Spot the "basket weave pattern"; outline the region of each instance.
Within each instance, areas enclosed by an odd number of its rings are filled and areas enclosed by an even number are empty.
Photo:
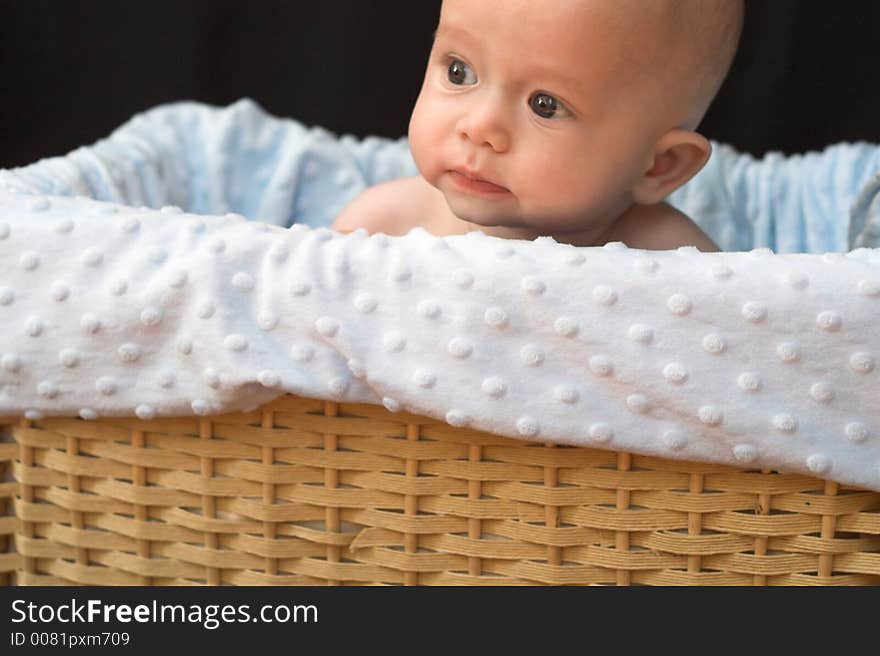
[[[880,494],[799,475],[742,471],[723,466],[665,460],[608,451],[530,443],[449,426],[434,420],[367,405],[334,403],[285,395],[250,413],[149,420],[121,418],[86,421],[70,418],[22,419],[11,429],[17,446],[0,443],[0,471],[16,449],[16,519],[2,514],[5,501],[15,490],[13,482],[0,486],[0,544],[15,530],[18,555],[0,553],[0,576],[16,568],[18,585],[164,585],[292,585],[721,584],[880,584]]]
[[[11,463],[15,456],[17,449],[12,440],[12,434],[11,427],[0,419],[0,585],[12,585],[15,581],[15,573],[19,568],[20,560],[14,549],[14,536],[18,528],[18,524],[14,514],[14,501],[17,485],[12,478]]]

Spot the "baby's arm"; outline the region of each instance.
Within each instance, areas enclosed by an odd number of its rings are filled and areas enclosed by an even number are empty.
[[[717,245],[685,214],[665,203],[650,206],[636,205],[622,215],[605,236],[608,242],[621,241],[631,248],[650,250],[669,250],[684,246],[696,246],[701,252],[716,252],[720,251]]]
[[[422,187],[427,185],[418,177],[412,177],[392,180],[367,188],[347,205],[336,218],[330,228],[337,231],[348,232],[364,227],[369,233],[384,233],[390,235],[404,235],[421,219],[424,210],[423,201],[424,191]]]

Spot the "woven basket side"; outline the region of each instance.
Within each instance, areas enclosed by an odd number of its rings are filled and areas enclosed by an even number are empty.
[[[15,574],[20,566],[20,559],[15,550],[14,536],[18,529],[18,525],[14,512],[14,501],[17,491],[17,484],[13,478],[12,463],[16,453],[16,447],[13,440],[11,425],[14,419],[0,417],[0,585],[6,586],[15,584]]]
[[[663,584],[764,585],[859,585],[880,583],[880,493],[844,487],[809,477],[660,459],[602,450],[529,443],[447,425],[424,417],[390,412],[379,406],[334,403],[285,395],[252,412],[205,417],[82,420],[51,418],[16,424],[20,571],[19,584],[156,585],[402,585]]]

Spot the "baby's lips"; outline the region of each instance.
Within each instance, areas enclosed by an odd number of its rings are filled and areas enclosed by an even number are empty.
[[[453,169],[449,171],[459,185],[488,192],[509,192],[510,190],[503,186],[479,176]]]
[[[483,174],[479,172],[468,169],[464,167],[450,169],[452,171],[470,179],[471,181],[482,182],[506,189],[506,188],[496,182]]]

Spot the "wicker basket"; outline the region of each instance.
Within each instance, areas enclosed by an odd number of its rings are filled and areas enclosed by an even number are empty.
[[[19,568],[20,560],[14,550],[14,535],[17,529],[17,521],[14,514],[14,499],[17,485],[12,478],[11,463],[17,450],[16,446],[12,441],[12,433],[11,426],[0,421],[0,586],[12,585],[15,581],[15,573]]]
[[[180,584],[286,585],[439,584],[491,585],[548,584],[880,584],[880,495],[807,477],[658,459],[609,451],[529,443],[454,427],[423,417],[389,412],[378,406],[334,403],[285,395],[253,412],[144,421],[133,418],[86,421],[70,418],[22,419],[11,429],[18,453],[15,465],[17,518],[0,518],[0,541],[15,529],[18,554],[0,555],[0,572],[16,569],[17,584],[161,585]],[[0,444],[0,465],[12,455],[11,444]],[[0,488],[0,505],[13,493],[13,483]]]

